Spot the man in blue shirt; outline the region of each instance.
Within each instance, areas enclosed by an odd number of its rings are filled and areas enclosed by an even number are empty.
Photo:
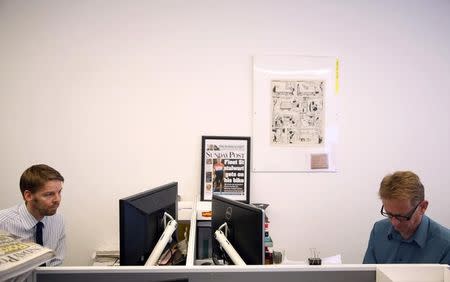
[[[380,184],[379,195],[382,201],[381,214],[387,218],[375,223],[371,233],[367,250],[362,263],[380,264],[383,263],[433,263],[450,264],[450,230],[434,221],[426,216],[425,212],[428,206],[428,202],[424,197],[424,187],[419,178],[415,173],[408,171],[399,171],[385,176]]]

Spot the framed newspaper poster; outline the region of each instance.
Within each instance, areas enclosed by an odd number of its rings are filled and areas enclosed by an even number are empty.
[[[272,56],[254,56],[253,61],[253,141],[252,166],[253,172],[337,172],[338,130],[338,118],[339,60],[332,56],[292,56],[276,55]]]
[[[202,136],[201,192],[201,200],[204,201],[212,200],[212,195],[217,194],[233,200],[249,203],[250,197],[250,137],[213,136]]]

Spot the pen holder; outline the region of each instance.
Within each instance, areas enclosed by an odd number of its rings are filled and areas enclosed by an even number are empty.
[[[308,261],[309,265],[321,265],[321,259],[319,258],[308,258]]]

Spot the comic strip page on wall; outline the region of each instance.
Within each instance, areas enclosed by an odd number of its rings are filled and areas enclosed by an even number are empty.
[[[272,121],[271,131],[272,129],[271,141],[272,145],[318,146],[321,146],[324,142],[324,88],[325,80],[272,80],[272,116],[271,123]]]

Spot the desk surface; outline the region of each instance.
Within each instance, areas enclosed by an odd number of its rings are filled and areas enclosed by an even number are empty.
[[[298,281],[307,282],[350,282],[354,281],[363,282],[387,281],[441,281],[450,282],[450,269],[448,265],[430,264],[414,264],[376,265],[372,264],[364,265],[359,264],[355,265],[322,265],[318,266],[298,265],[239,266],[153,266],[149,267],[139,266],[93,267],[40,267],[33,271],[33,281],[66,281],[70,282],[77,281],[83,282],[88,281],[142,281],[157,282],[168,281],[223,282],[227,281],[240,282],[256,281],[261,282],[283,281],[290,282]],[[383,272],[379,278],[377,272]],[[417,280],[421,274],[423,279]],[[412,273],[414,277],[407,276]]]
[[[354,281],[363,282],[375,282],[376,272],[376,265],[325,265],[321,266],[295,265],[268,265],[266,266],[197,266],[190,267],[184,266],[150,267],[131,266],[117,267],[52,267],[38,268],[34,273],[33,277],[34,281],[66,281],[70,282],[75,281],[145,281],[171,281],[181,279],[192,281],[213,281],[223,282],[227,281],[240,282],[256,281],[261,282],[281,281],[292,282],[302,281],[307,282],[318,282],[322,281],[333,282],[350,282]]]

